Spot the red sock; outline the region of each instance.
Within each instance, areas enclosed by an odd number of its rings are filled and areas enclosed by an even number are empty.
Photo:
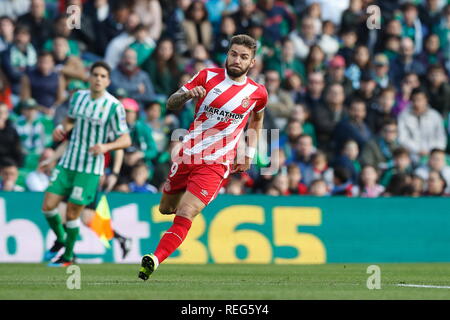
[[[173,224],[168,231],[164,234],[159,243],[154,253],[158,259],[160,264],[161,263],[180,246],[186,237],[192,223],[192,221],[188,219],[181,216],[175,216]]]

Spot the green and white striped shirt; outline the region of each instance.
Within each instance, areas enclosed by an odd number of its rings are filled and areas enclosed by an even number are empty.
[[[111,136],[115,139],[128,132],[124,107],[116,98],[106,91],[103,96],[95,100],[90,97],[90,90],[80,90],[72,95],[70,102],[68,116],[75,120],[69,144],[59,163],[63,168],[74,171],[99,175],[103,175],[104,171],[104,155],[95,156],[87,150],[98,143],[106,143]]]

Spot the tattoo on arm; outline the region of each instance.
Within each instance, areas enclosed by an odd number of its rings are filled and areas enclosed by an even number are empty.
[[[177,110],[181,108],[187,101],[191,99],[191,97],[188,92],[186,92],[181,89],[178,90],[178,91],[171,95],[167,101],[167,108],[171,110]]]

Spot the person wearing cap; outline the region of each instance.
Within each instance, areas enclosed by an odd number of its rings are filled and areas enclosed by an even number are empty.
[[[151,129],[145,122],[138,120],[138,116],[140,108],[136,100],[129,98],[120,99],[125,109],[126,113],[126,121],[130,131],[130,135],[132,143],[129,147],[125,149],[124,168],[125,173],[131,173],[131,168],[137,164],[141,160],[143,160],[149,168],[152,173],[153,165],[152,160],[158,155],[157,147],[152,135]]]
[[[389,76],[389,61],[386,55],[382,53],[378,53],[380,54],[375,55],[373,62],[374,68],[374,79],[378,86],[379,87],[384,89],[385,88],[392,84],[390,79]]]
[[[326,78],[326,82],[327,86],[331,85],[331,84],[336,82],[341,84],[344,88],[345,96],[348,97],[352,95],[353,91],[352,83],[345,75],[345,71],[346,63],[344,57],[340,55],[336,55],[330,60],[328,64]]]
[[[33,98],[29,98],[20,102],[18,107],[22,115],[17,120],[15,124],[16,129],[20,137],[22,144],[22,151],[25,155],[25,165],[31,167],[36,164],[39,156],[45,148],[51,145],[52,141],[51,133],[53,129],[53,125],[50,121],[50,124],[40,115],[38,110],[39,106],[37,102]]]

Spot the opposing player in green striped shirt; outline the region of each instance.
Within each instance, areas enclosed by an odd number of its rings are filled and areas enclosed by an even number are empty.
[[[61,248],[65,247],[64,254],[48,266],[66,266],[73,263],[73,250],[79,231],[81,212],[87,204],[93,201],[100,178],[104,171],[104,153],[113,150],[128,148],[131,144],[131,140],[126,123],[124,106],[106,90],[110,83],[110,68],[105,62],[95,62],[90,69],[90,89],[77,91],[71,98],[68,115],[62,124],[53,131],[53,137],[55,141],[61,141],[65,139],[66,133],[72,130],[69,144],[58,164],[53,171],[49,186],[46,191],[42,208],[44,214],[51,228],[55,233],[57,238],[54,245],[45,255],[45,259],[52,260]],[[66,215],[67,219],[65,232],[57,207],[65,196],[69,196]]]

